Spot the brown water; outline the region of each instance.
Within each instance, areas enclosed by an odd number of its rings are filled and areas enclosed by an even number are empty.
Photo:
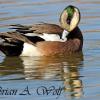
[[[83,53],[79,54],[76,54],[72,56],[48,57],[5,57],[1,52],[0,61],[0,100],[11,100],[13,97],[13,100],[18,100],[22,99],[27,100],[34,100],[32,99],[39,100],[57,100],[55,99],[62,100],[100,100],[100,46],[100,1],[98,0],[0,0],[0,32],[8,31],[12,31],[9,29],[9,24],[27,24],[29,25],[35,23],[42,22],[46,22],[59,24],[59,17],[62,10],[67,6],[71,4],[76,6],[80,9],[81,13],[81,21],[79,25],[84,37],[84,42]],[[2,93],[3,89],[9,90],[10,92],[10,89],[17,89],[18,91],[19,92],[14,95]],[[64,88],[60,95],[56,95],[55,89],[57,89],[60,87],[64,87]],[[26,90],[28,85],[28,90],[23,93],[27,95],[19,95],[25,88]],[[47,88],[48,90],[52,89],[47,95],[46,90]],[[39,94],[38,95],[37,90],[39,90]],[[31,95],[28,94],[29,91]]]

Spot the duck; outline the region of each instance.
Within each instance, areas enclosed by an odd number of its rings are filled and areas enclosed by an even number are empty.
[[[79,27],[78,26],[81,17],[79,9],[77,7],[70,5],[63,10],[60,16],[59,22],[60,20],[60,25],[53,24],[49,23],[43,23],[43,22],[38,24],[28,25],[14,24],[16,25],[10,25],[12,30],[13,28],[14,30],[15,31],[7,32],[1,32],[0,35],[0,50],[7,56],[43,56],[60,55],[67,55],[75,53],[80,52],[82,51],[83,43],[83,36],[81,31]]]

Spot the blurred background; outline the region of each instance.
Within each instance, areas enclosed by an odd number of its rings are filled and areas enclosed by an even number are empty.
[[[83,34],[84,40],[83,52],[81,54],[77,54],[72,56],[64,56],[56,57],[58,56],[48,57],[5,57],[1,52],[0,55],[0,85],[4,88],[16,88],[20,90],[24,89],[27,85],[32,89],[36,89],[42,85],[43,86],[49,87],[53,85],[57,88],[60,86],[65,88],[64,89],[64,90],[59,97],[60,98],[56,98],[56,95],[42,95],[38,96],[35,92],[34,95],[28,96],[18,96],[20,95],[12,96],[0,95],[0,99],[5,100],[11,100],[12,97],[15,100],[21,99],[28,100],[32,100],[33,98],[36,100],[57,100],[55,99],[62,100],[90,100],[88,99],[95,100],[99,100],[100,98],[100,1],[98,0],[0,0],[0,32],[12,31],[9,27],[10,24],[20,24],[29,25],[42,22],[52,23],[59,24],[59,17],[62,11],[65,7],[69,5],[73,5],[79,8],[81,13],[81,20],[79,26]]]

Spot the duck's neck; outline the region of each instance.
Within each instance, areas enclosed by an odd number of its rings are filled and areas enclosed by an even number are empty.
[[[72,39],[78,39],[82,41],[83,41],[83,38],[82,33],[79,28],[80,27],[77,27],[67,35],[67,40]]]
[[[75,29],[68,34],[67,39],[67,40],[74,39],[79,39],[81,43],[81,46],[83,46],[83,36],[81,30],[80,31],[79,27],[76,27]]]

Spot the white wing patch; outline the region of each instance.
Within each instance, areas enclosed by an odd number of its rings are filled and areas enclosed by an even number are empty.
[[[40,37],[44,39],[46,41],[60,41],[60,36],[57,34],[51,34],[43,33],[42,37],[41,35]]]
[[[60,36],[57,34],[51,34],[45,33],[41,34],[31,33],[24,34],[27,36],[37,36],[44,39],[46,41],[56,41],[65,42],[67,39],[66,35],[67,37],[68,33],[65,29],[62,34],[62,35],[61,39]]]

